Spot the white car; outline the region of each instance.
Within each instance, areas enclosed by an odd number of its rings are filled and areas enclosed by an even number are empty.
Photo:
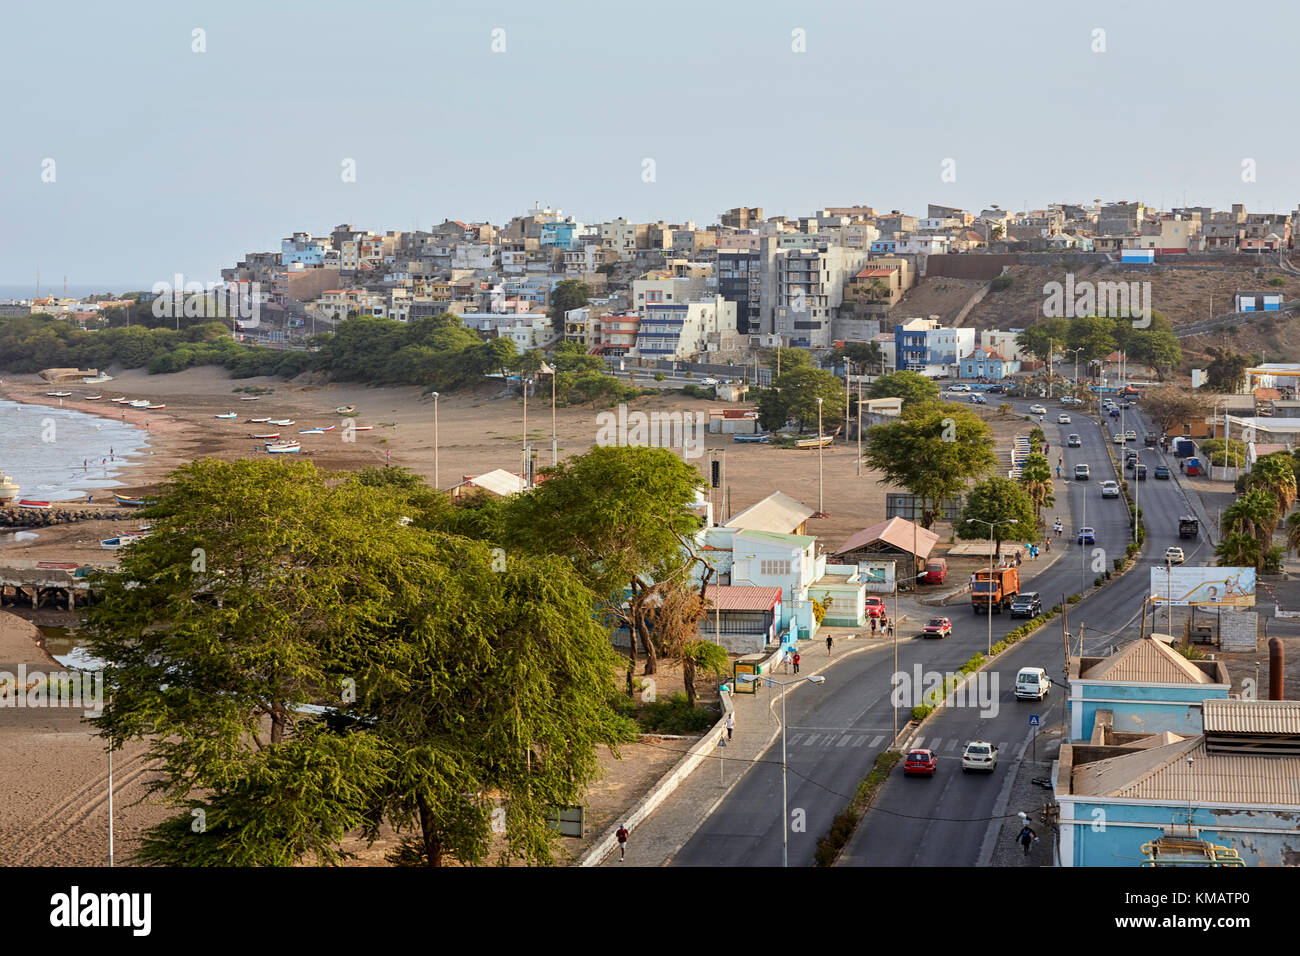
[[[1125,441],[1137,441],[1137,434],[1135,430],[1130,429],[1125,432],[1124,437]]]
[[[962,755],[962,771],[975,770],[982,770],[991,772],[995,769],[997,760],[997,748],[989,742],[976,740],[968,743]]]
[[[949,386],[948,390],[951,392],[970,392],[971,390],[969,385],[963,384],[954,384]]]
[[[1173,564],[1183,564],[1185,560],[1185,555],[1182,547],[1172,546],[1165,551],[1165,560]]]
[[[1047,696],[1051,687],[1051,681],[1043,667],[1023,667],[1017,672],[1015,684],[1015,696],[1019,699],[1032,699],[1041,700]]]
[[[1123,434],[1117,433],[1113,435],[1112,440],[1113,444],[1119,445],[1123,445],[1125,442],[1125,438]]]
[[[718,379],[709,377],[702,379],[702,385],[707,386],[715,386],[719,384]]]
[[[1066,414],[1059,414],[1057,420],[1057,424],[1071,424],[1071,417]]]
[[[1030,414],[1045,415],[1047,411],[1043,405],[1039,404],[1034,404],[1029,407]]]
[[[1104,498],[1120,498],[1120,488],[1117,482],[1113,480],[1107,480],[1100,483],[1101,496]]]

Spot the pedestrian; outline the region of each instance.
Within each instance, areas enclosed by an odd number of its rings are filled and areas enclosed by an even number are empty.
[[[878,624],[877,619],[874,617],[870,619],[870,625],[872,636],[874,637],[877,631]]]
[[[828,635],[826,639],[826,644],[829,657],[832,654],[833,640],[832,636]]]
[[[83,471],[87,470],[88,466],[88,461],[87,459],[83,459]]]
[[[891,620],[887,626],[888,632],[888,636],[893,639],[894,633],[894,624]]]
[[[1021,843],[1024,849],[1024,856],[1029,856],[1030,847],[1033,842],[1037,842],[1038,838],[1036,833],[1026,822],[1017,836],[1017,841]]]
[[[1059,479],[1062,474],[1062,468],[1059,463],[1056,467],[1056,474]]]
[[[1058,518],[1055,523],[1054,528],[1056,534],[1058,538],[1061,537],[1063,530],[1063,526],[1061,521]]]
[[[801,656],[799,652],[796,651],[793,656],[792,660],[793,664],[793,672],[798,675],[799,672],[799,668],[801,660]]]
[[[782,660],[783,673],[789,673],[789,668],[791,661],[791,653],[788,647],[784,649]]]
[[[1047,552],[1051,550],[1051,541],[1050,537],[1045,538],[1044,548]]]
[[[1016,565],[1018,568],[1021,564],[1021,551],[1018,549],[1015,556]]]
[[[1045,443],[1044,453],[1045,455],[1049,453],[1050,453],[1050,443]]]
[[[625,825],[621,824],[616,833],[620,851],[620,862],[624,862],[625,851],[629,833]]]
[[[729,712],[726,717],[725,721],[725,725],[727,733],[727,737],[729,741],[732,739],[735,725],[734,712]]]
[[[1185,473],[1185,462],[1181,460],[1179,462],[1180,473]]]

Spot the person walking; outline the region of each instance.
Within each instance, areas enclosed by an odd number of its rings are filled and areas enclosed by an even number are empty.
[[[826,639],[826,644],[829,657],[832,654],[833,640],[832,636],[828,635]]]
[[[1015,556],[1016,566],[1019,567],[1021,566],[1022,558],[1022,552],[1018,549]]]
[[[894,635],[895,630],[893,621],[892,620],[888,622],[887,628],[888,632],[888,636],[892,639]]]
[[[793,656],[792,660],[793,664],[793,673],[798,675],[801,658],[800,653],[796,651]]]
[[[1063,530],[1063,526],[1061,520],[1057,519],[1054,524],[1054,528],[1057,538],[1061,537]]]
[[[1044,548],[1047,552],[1051,550],[1051,538],[1046,536],[1044,543]]]
[[[782,663],[783,673],[789,673],[789,667],[791,660],[791,653],[789,648],[787,647],[783,653]]]
[[[1031,844],[1038,841],[1037,833],[1026,822],[1015,839],[1024,847],[1024,856],[1028,857]]]
[[[873,637],[875,636],[877,631],[878,623],[877,619],[873,617],[870,620],[870,624],[871,632]]]
[[[725,725],[727,733],[727,737],[729,741],[732,739],[735,726],[734,711],[728,713],[725,720]]]
[[[616,832],[616,836],[618,841],[620,853],[620,862],[624,861],[626,845],[628,840],[629,832],[625,825],[621,824]]]
[[[1062,475],[1062,468],[1059,463],[1056,467],[1056,475],[1059,479]]]

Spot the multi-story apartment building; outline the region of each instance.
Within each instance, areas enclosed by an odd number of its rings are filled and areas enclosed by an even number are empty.
[[[614,356],[621,356],[629,354],[635,349],[642,316],[637,311],[624,311],[603,316],[599,322],[597,351],[603,354]]]
[[[636,352],[640,357],[680,360],[686,360],[707,351],[735,346],[736,306],[719,295],[707,299],[646,305],[636,339]]]
[[[618,261],[628,260],[634,257],[636,249],[636,240],[637,226],[622,217],[598,225],[599,244],[602,248],[615,254]]]
[[[307,232],[296,232],[290,237],[281,240],[281,266],[297,262],[309,267],[321,265],[326,251],[331,248],[330,240],[323,238],[314,238]]]
[[[760,311],[762,258],[756,249],[719,248],[717,256],[718,293],[736,305],[737,321],[737,331],[744,336],[760,330]]]
[[[726,228],[746,230],[754,227],[763,220],[763,207],[737,207],[720,214],[719,219],[721,225]]]
[[[867,252],[836,246],[823,246],[818,248],[785,250],[775,258],[776,284],[774,303],[775,331],[792,345],[817,348],[831,347],[832,342],[832,325],[840,307],[849,278],[859,270],[868,258]]]
[[[974,328],[943,328],[936,319],[915,318],[895,326],[895,350],[898,369],[915,371],[933,377],[954,374],[962,357],[974,352],[975,332]]]

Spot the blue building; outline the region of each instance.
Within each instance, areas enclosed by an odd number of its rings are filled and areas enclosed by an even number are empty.
[[[578,224],[571,221],[563,221],[561,222],[545,222],[540,225],[540,234],[539,245],[543,247],[554,247],[569,251],[578,249],[577,228]]]
[[[1020,361],[1010,361],[1005,359],[994,349],[987,347],[977,347],[973,352],[961,359],[959,378],[983,378],[998,380],[1018,372],[1020,368]]]
[[[282,239],[281,257],[281,264],[301,263],[308,266],[320,266],[327,251],[330,247],[330,241],[322,239],[315,239],[307,233],[296,233],[290,238]]]
[[[1197,865],[1300,866],[1300,702],[1207,698],[1200,709],[1201,726],[1196,734],[1116,732],[1099,723],[1089,743],[1064,744],[1054,772],[1060,831],[1059,861],[1062,866],[1142,866]]]
[[[872,242],[870,246],[870,253],[873,257],[881,255],[892,254],[896,252],[898,243],[895,239],[879,239]]]

